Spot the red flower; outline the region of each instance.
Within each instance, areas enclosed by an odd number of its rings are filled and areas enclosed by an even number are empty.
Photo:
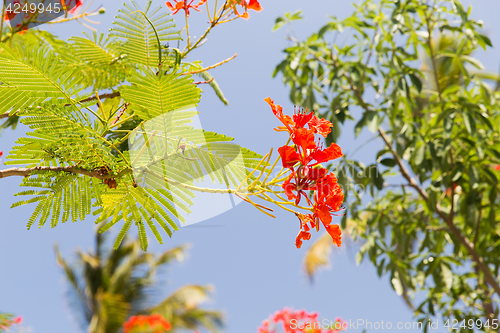
[[[326,197],[325,201],[329,208],[333,211],[339,211],[344,199],[344,195],[342,190],[339,184],[337,183],[332,186],[332,188],[330,192]]]
[[[274,130],[279,131],[287,131],[291,132],[292,131],[290,126],[294,126],[294,123],[290,116],[286,115],[283,115],[282,108],[280,105],[275,105],[273,100],[271,100],[269,96],[265,100],[271,107],[273,114],[286,126],[280,126]]]
[[[73,7],[71,10],[67,11],[68,13],[73,15],[78,9],[80,7],[83,5],[83,0],[61,0],[61,5],[62,5],[64,10],[68,10],[66,9],[69,8]]]
[[[0,151],[0,157],[4,156],[3,155],[3,151]]]
[[[317,163],[321,163],[336,159],[343,156],[341,149],[337,144],[333,143],[327,149],[323,150],[315,150],[311,155],[311,157],[317,161]]]
[[[83,0],[69,0],[67,6],[70,7],[74,4],[74,7],[70,10],[67,12],[70,14],[75,14],[79,7],[80,8],[83,4]],[[64,0],[60,0],[63,2],[64,2]]]
[[[298,113],[293,115],[293,119],[295,124],[294,128],[295,126],[296,130],[298,128],[302,128],[307,124],[308,124],[311,119],[313,118],[313,112],[307,113],[307,107],[306,110],[305,109],[304,113]]]
[[[494,171],[499,171],[500,169],[500,165],[495,165],[494,169],[496,170]]]
[[[170,330],[172,325],[159,314],[154,314],[149,316],[145,315],[134,316],[130,317],[128,321],[123,325],[123,329],[124,333],[138,333],[143,331],[146,329],[151,330],[155,333],[162,333]]]
[[[249,14],[247,12],[248,8],[256,11],[260,11],[262,10],[262,6],[260,4],[257,0],[249,0],[248,2],[245,0],[229,0],[228,3],[233,9],[235,15],[242,18],[247,19],[249,18]],[[240,15],[237,10],[236,5],[242,6],[244,9],[244,13]]]
[[[262,6],[260,4],[257,0],[249,0],[247,5],[247,9],[251,9],[257,11],[257,12],[262,10]]]
[[[274,130],[281,131],[287,131],[296,147],[285,145],[278,149],[283,167],[291,170],[287,179],[283,182],[282,187],[289,200],[295,200],[295,205],[298,206],[302,197],[306,198],[308,204],[312,206],[312,214],[304,215],[296,212],[300,222],[300,229],[295,242],[297,248],[301,247],[303,240],[309,240],[311,236],[310,230],[315,227],[318,231],[321,222],[337,246],[341,246],[341,232],[339,227],[332,224],[332,213],[340,211],[344,198],[344,194],[334,174],[319,165],[320,164],[343,156],[341,149],[337,144],[333,143],[325,149],[315,141],[315,133],[326,137],[331,131],[332,124],[328,121],[317,117],[305,110],[301,109],[293,115],[293,119],[287,115],[283,115],[283,108],[268,97],[264,100],[269,104],[274,115],[284,124]],[[310,200],[307,191],[313,191],[314,205]]]
[[[299,129],[295,130],[291,137],[294,143],[301,147],[304,150],[310,149],[314,149],[316,146],[314,134],[314,131],[303,128],[297,128]]]
[[[315,215],[318,216],[321,221],[325,227],[326,228],[332,221],[332,217],[330,213],[329,207],[324,203],[320,203],[315,206]]]
[[[311,233],[309,232],[304,231],[300,230],[298,235],[296,239],[296,240],[295,244],[297,248],[300,248],[302,244],[302,240],[309,240],[311,237]]]
[[[332,225],[326,225],[325,228],[332,238],[333,242],[339,247],[340,247],[342,243],[341,238],[342,233],[340,229],[339,225],[334,224]]]
[[[347,328],[348,324],[338,317],[335,321],[335,323],[332,328],[321,328],[325,325],[318,325],[318,323],[322,323],[319,318],[319,314],[314,312],[310,313],[304,310],[294,310],[285,308],[285,309],[275,312],[268,320],[264,320],[258,330],[259,333],[271,333],[282,332],[279,329],[280,326],[285,333],[337,333]]]
[[[201,0],[198,4],[194,5],[191,4],[195,1],[193,0],[188,4],[187,1],[180,1],[174,0],[175,4],[175,6],[174,7],[170,1],[166,2],[167,7],[175,14],[181,10],[182,9],[184,9],[187,17],[188,16],[189,18],[189,8],[192,8],[197,11],[201,11],[201,10],[197,8],[202,5],[207,1],[205,0]]]

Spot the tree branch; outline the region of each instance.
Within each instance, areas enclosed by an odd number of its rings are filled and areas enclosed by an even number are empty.
[[[441,207],[436,206],[435,209],[438,215],[446,224],[451,232],[467,250],[479,269],[484,275],[486,281],[495,291],[500,296],[500,286],[495,277],[483,259],[476,250],[474,245],[461,231],[453,222],[451,216],[442,211]],[[388,139],[384,130],[380,127],[378,128],[379,133],[388,147],[391,151],[399,167],[401,174],[408,182],[410,186],[414,188],[425,201],[428,202],[428,195],[416,182],[410,175],[399,156]]]
[[[231,57],[213,65],[202,69],[184,73],[182,75],[196,74],[199,73],[212,69],[230,61],[234,59],[238,54],[236,54]]]
[[[105,93],[101,95],[99,95],[99,99],[113,98],[118,97],[120,96],[120,92],[116,91],[118,92],[109,93]],[[97,100],[97,98],[94,94],[93,96],[87,98],[79,101],[79,103],[84,103],[90,101]],[[66,104],[66,106],[72,105],[70,104]]]
[[[120,92],[114,92],[112,93],[105,93],[101,95],[99,95],[99,99],[113,98],[118,97],[120,96]],[[92,96],[90,97],[89,97],[79,101],[79,103],[83,103],[95,100],[97,100],[97,98],[96,96]],[[8,118],[9,116],[10,111],[0,114],[0,119]],[[69,106],[73,104],[65,104],[65,106]],[[15,112],[12,116],[16,115],[17,112]]]
[[[483,259],[476,250],[474,245],[466,236],[462,234],[461,230],[454,224],[452,215],[446,214],[438,204],[434,208],[439,217],[445,222],[450,231],[466,249],[480,270],[484,275],[486,281],[500,297],[500,286],[495,277]],[[415,189],[423,200],[425,200],[428,204],[429,200],[428,195],[417,183],[411,176],[398,153],[394,149],[382,127],[378,127],[378,132],[391,152],[397,163],[403,177],[408,181],[409,185]],[[353,83],[352,79],[347,74],[343,74],[349,82],[359,105],[368,112],[374,112],[366,102],[365,102],[361,93]]]
[[[41,171],[64,172],[78,174],[96,178],[102,180],[113,178],[130,172],[132,171],[127,169],[123,171],[118,175],[111,175],[105,172],[100,169],[95,169],[91,171],[75,166],[53,167],[55,166],[38,166],[31,168],[13,168],[2,170],[0,170],[0,179],[13,176],[17,176],[28,177]]]
[[[439,77],[436,60],[433,48],[432,37],[432,32],[433,28],[431,26],[430,18],[427,14],[427,10],[426,12],[425,19],[426,19],[427,31],[428,35],[427,42],[427,46],[428,44],[430,54],[429,55],[431,59],[433,69],[433,73],[436,86],[436,87],[440,101],[443,102],[442,94]]]

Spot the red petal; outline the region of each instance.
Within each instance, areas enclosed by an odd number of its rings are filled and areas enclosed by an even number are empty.
[[[316,208],[315,212],[325,226],[325,227],[331,223],[332,221],[332,217],[329,210],[327,205],[323,204],[321,204]]]
[[[314,140],[314,131],[312,130],[308,130],[304,128],[299,128],[292,133],[292,138],[293,142],[301,147],[305,150],[308,149],[313,149],[317,146]]]
[[[332,123],[322,118],[319,118],[315,116],[308,122],[309,128],[314,129],[315,133],[319,134],[325,137],[325,139],[330,132],[331,132],[331,128],[333,125]]]
[[[311,157],[317,161],[319,163],[321,163],[329,161],[340,157],[343,156],[341,149],[337,144],[333,143],[327,149],[323,150],[318,150],[311,154]]]
[[[278,151],[281,157],[283,166],[285,168],[293,168],[293,167],[300,159],[300,157],[293,147],[287,146],[283,146],[278,149]]]
[[[174,11],[175,10],[171,3],[170,2],[166,2],[166,6],[172,11]]]
[[[325,153],[327,153],[329,161],[343,156],[340,146],[334,143],[332,143],[325,151]]]
[[[334,185],[334,189],[332,192],[326,199],[326,204],[334,211],[338,211],[343,202],[344,198],[344,195],[339,185],[337,183],[335,187]]]
[[[260,4],[257,0],[249,0],[247,7],[249,9],[255,10],[256,11],[260,11],[262,10],[262,6]]]
[[[342,243],[341,238],[342,233],[339,226],[335,224],[333,225],[329,225],[325,226],[325,228],[332,238],[334,244],[335,244],[339,247],[340,247]]]
[[[193,8],[196,8],[204,4],[207,0],[201,0],[198,4],[193,6]]]
[[[295,189],[296,191],[296,184],[290,182],[294,175],[294,173],[292,173],[287,180],[283,183],[282,187],[284,190],[288,198],[288,200],[297,199],[297,197],[293,192]]]

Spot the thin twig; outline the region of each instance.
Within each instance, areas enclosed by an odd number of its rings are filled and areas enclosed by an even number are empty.
[[[213,81],[215,79],[213,78],[210,79],[206,81],[202,81],[194,82],[195,85],[203,84],[207,84]]]
[[[99,169],[96,169],[91,171],[81,168],[74,166],[65,166],[61,167],[49,166],[38,166],[31,168],[13,168],[2,170],[0,170],[0,179],[13,176],[17,176],[28,177],[41,171],[50,172],[63,172],[70,173],[79,174],[100,179],[102,180],[116,177],[121,176],[132,171],[128,168],[118,175],[111,175],[104,173]]]
[[[119,97],[120,96],[120,92],[114,92],[112,93],[105,93],[101,95],[99,95],[99,99],[103,99]],[[89,97],[79,101],[78,103],[83,103],[91,101],[97,100],[97,96],[93,96]],[[8,118],[10,113],[10,111],[0,114],[0,119]],[[65,106],[70,106],[73,104],[65,104]],[[12,116],[16,115],[17,113],[16,111]]]
[[[123,108],[117,116],[113,122],[112,125],[114,125],[119,121],[121,117],[127,109],[129,105],[128,101],[127,104],[126,102]]]
[[[184,73],[181,75],[187,75],[200,73],[219,66],[230,61],[234,59],[238,54],[236,54],[231,57],[218,63],[208,67],[202,69],[189,72]]]

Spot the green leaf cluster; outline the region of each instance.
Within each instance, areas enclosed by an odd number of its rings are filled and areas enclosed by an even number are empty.
[[[23,35],[15,35],[10,43],[0,45],[0,113],[9,112],[31,129],[26,136],[19,139],[4,164],[33,168],[29,177],[25,177],[20,185],[27,189],[16,195],[27,199],[16,202],[13,207],[37,204],[28,222],[28,229],[36,223],[40,228],[49,221],[52,228],[60,223],[82,221],[89,215],[97,216],[96,223],[104,222],[101,233],[118,224],[122,225],[115,243],[116,249],[132,225],[136,226],[142,250],[147,250],[147,227],[161,244],[160,228],[170,237],[183,221],[182,213],[189,213],[196,188],[193,184],[207,175],[225,185],[240,184],[259,162],[260,155],[230,143],[233,139],[223,135],[189,127],[198,112],[182,112],[188,110],[193,111],[200,100],[200,91],[189,72],[194,65],[180,62],[178,50],[168,48],[168,42],[181,39],[166,8],[152,9],[150,0],[143,9],[135,2],[126,5],[120,10],[109,35],[99,34],[62,41],[44,31],[31,31]],[[164,143],[156,146],[156,153],[142,156],[138,164],[144,168],[138,169],[134,159],[139,156],[130,150],[129,140],[159,119],[170,122],[159,137],[152,133],[143,133]],[[152,187],[150,174],[160,171]],[[149,146],[149,138],[141,147]],[[184,149],[178,148],[181,139]],[[242,157],[236,163],[235,155]],[[144,156],[150,159],[144,162]]]

